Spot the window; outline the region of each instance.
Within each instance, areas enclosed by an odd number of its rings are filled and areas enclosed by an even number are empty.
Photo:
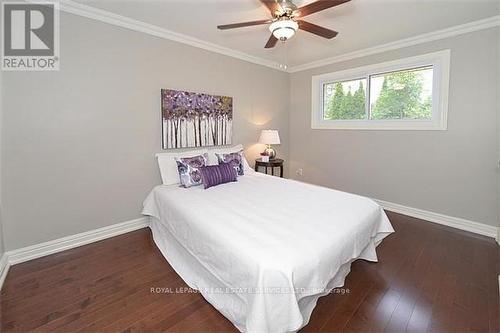
[[[433,70],[432,66],[427,67],[411,69],[370,76],[370,119],[417,119],[432,120],[432,92]]]
[[[325,120],[360,119],[366,119],[366,109],[365,105],[366,101],[366,79],[356,79],[356,80],[337,82],[324,83],[323,86],[324,91],[323,96],[323,115]]]
[[[389,130],[446,130],[449,65],[450,52],[447,50],[430,54],[328,74],[314,76],[312,80],[312,128],[321,129],[366,129]]]

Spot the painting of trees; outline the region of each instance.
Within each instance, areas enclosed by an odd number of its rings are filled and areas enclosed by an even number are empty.
[[[181,91],[166,89],[161,90],[162,106],[163,134],[163,149],[195,147],[219,145],[231,144],[233,112],[233,103],[231,97]]]

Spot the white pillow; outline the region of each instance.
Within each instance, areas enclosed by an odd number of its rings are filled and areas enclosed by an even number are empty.
[[[180,183],[180,180],[177,165],[175,158],[181,158],[198,156],[208,152],[207,149],[198,149],[194,150],[186,151],[182,152],[176,151],[165,153],[159,153],[155,155],[157,159],[161,175],[162,181],[164,185],[171,185]]]
[[[237,152],[244,150],[243,144],[239,144],[231,147],[216,147],[208,149],[208,165],[216,165],[218,164],[218,160],[216,154],[225,154]],[[249,165],[245,156],[243,158],[244,169],[244,173],[253,171],[253,170]]]

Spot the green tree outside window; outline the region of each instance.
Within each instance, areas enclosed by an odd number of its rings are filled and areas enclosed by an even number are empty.
[[[428,68],[411,70],[395,72],[387,74],[370,77],[372,89],[374,80],[383,80],[382,86],[377,97],[372,96],[370,118],[375,120],[408,119],[432,119],[432,100],[431,96],[425,96],[424,89],[424,80],[422,72],[428,70]],[[324,120],[358,120],[367,119],[366,110],[366,93],[365,89],[366,79],[331,83],[327,90],[329,93],[325,94],[324,115]],[[358,88],[353,93],[350,88],[357,85]],[[331,87],[333,84],[333,94]]]

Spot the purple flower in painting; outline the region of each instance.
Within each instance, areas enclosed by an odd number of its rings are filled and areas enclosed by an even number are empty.
[[[162,105],[164,149],[169,148],[194,147],[212,145],[223,145],[231,143],[232,125],[232,121],[233,117],[232,112],[233,103],[231,97],[203,94],[172,90],[162,90]]]

